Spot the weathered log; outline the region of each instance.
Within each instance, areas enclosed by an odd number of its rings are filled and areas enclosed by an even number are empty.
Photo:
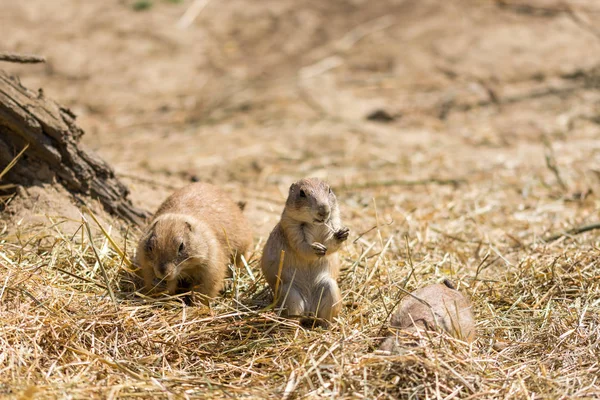
[[[115,175],[113,169],[99,157],[88,151],[84,151],[78,144],[84,132],[75,124],[75,114],[46,97],[41,89],[36,93],[22,86],[19,79],[0,71],[0,171],[28,144],[30,145],[19,161],[2,179],[2,184],[14,184],[27,186],[56,181],[63,185],[74,195],[84,195],[96,199],[111,213],[137,224],[141,223],[147,216],[146,212],[133,206],[128,198],[128,189]]]

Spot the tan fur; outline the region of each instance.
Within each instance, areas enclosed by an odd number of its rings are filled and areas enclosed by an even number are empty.
[[[455,337],[470,342],[475,339],[475,322],[471,308],[470,300],[465,295],[454,289],[450,281],[445,281],[444,284],[434,284],[416,290],[402,300],[397,310],[391,319],[390,326],[408,331],[425,330],[443,330]],[[389,337],[379,349],[390,351],[393,346],[396,337]],[[427,305],[412,296],[429,303]]]
[[[336,253],[348,236],[348,229],[342,225],[336,197],[327,184],[318,178],[308,178],[299,181],[291,185],[289,195],[280,221],[272,231],[263,251],[261,265],[264,275],[274,292],[277,285],[277,279],[281,250],[285,251],[284,261],[278,287],[279,291],[276,295],[287,316],[303,316],[310,315],[330,321],[339,314],[341,307],[341,296],[336,280],[339,274],[339,261]]]
[[[214,298],[223,287],[228,271],[228,261],[239,262],[241,255],[245,256],[252,244],[252,233],[248,222],[238,206],[220,189],[208,183],[197,183],[185,187],[172,194],[159,208],[139,243],[136,257],[147,292],[155,288],[155,278],[166,282],[169,294],[177,294],[182,288],[183,283],[189,284],[191,289],[210,298]]]

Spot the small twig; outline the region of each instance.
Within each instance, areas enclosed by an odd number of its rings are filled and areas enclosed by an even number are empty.
[[[133,262],[128,258],[126,254],[117,244],[103,226],[90,209],[86,206],[82,209],[89,214],[93,220],[102,232],[105,237],[109,242],[113,248],[123,260],[127,266],[127,267],[132,268],[134,267]],[[84,224],[87,222],[85,220]],[[90,239],[91,241],[91,236]],[[133,271],[128,271],[131,272]]]
[[[88,235],[91,247],[93,251],[97,261],[99,265],[104,279],[106,284],[107,290],[112,301],[113,301],[114,305],[117,310],[119,309],[117,301],[111,286],[110,285],[110,281],[107,273],[103,263],[97,251],[93,242],[93,236],[88,222],[82,214],[82,218],[84,219],[84,224],[86,228]]]
[[[0,61],[27,64],[41,63],[45,63],[46,59],[42,56],[30,55],[12,53],[4,52],[0,52]]]
[[[276,315],[281,316],[281,314],[285,308],[286,303],[296,275],[297,269],[295,269],[291,280],[282,302],[281,301],[281,306],[278,311]],[[278,298],[275,298],[276,301],[274,301],[273,306],[277,305],[278,301]]]
[[[294,370],[292,370],[289,377],[282,396],[282,400],[287,400],[293,392],[296,387],[297,383],[296,379],[296,374]]]
[[[394,23],[393,17],[387,14],[366,22],[355,27],[336,42],[326,46],[332,47],[331,51],[324,57],[313,63],[298,70],[297,75],[298,79],[297,84],[300,99],[306,103],[311,109],[321,116],[326,116],[330,114],[325,107],[310,94],[304,84],[308,80],[337,68],[345,63],[343,56],[347,54],[352,48],[357,43],[369,35],[376,32],[382,31],[392,26]]]
[[[318,321],[318,317],[320,307],[324,291],[325,287],[326,286],[322,286],[321,288],[321,292],[319,296],[319,300],[318,300],[315,313],[315,317],[317,317],[317,318],[313,319],[312,324],[312,329],[315,329],[316,325]]]
[[[472,393],[477,393],[477,390],[461,375],[447,363],[441,359],[438,359],[441,365],[442,365],[446,368],[464,384],[471,392]]]
[[[28,291],[27,290],[17,286],[18,287],[6,287],[6,290],[13,291],[17,291],[25,295],[34,301],[35,304],[43,308],[47,311],[53,314],[55,314],[55,312],[49,308],[43,303],[34,296]]]
[[[555,176],[558,183],[561,187],[563,191],[567,191],[568,189],[560,174],[552,146],[549,140],[545,135],[541,138],[546,149],[545,155],[546,163],[547,167],[552,171]]]
[[[579,234],[598,229],[600,229],[600,222],[592,223],[593,224],[579,226],[563,232],[554,234],[543,240],[546,242],[552,242],[562,237],[566,236],[575,235]]]
[[[382,250],[378,256],[378,257],[372,269],[358,293],[357,296],[361,296],[365,290],[368,286],[369,283],[373,277],[378,268],[380,262],[383,258],[393,239],[393,235],[391,235],[382,248]]]
[[[331,55],[315,63],[308,66],[302,68],[298,73],[301,80],[306,80],[322,74],[336,68],[344,63],[344,60],[339,56],[335,55]]]
[[[182,16],[177,23],[177,27],[181,29],[185,29],[190,26],[197,17],[210,1],[211,0],[195,0],[185,12]]]
[[[93,281],[89,279],[75,274],[65,270],[58,267],[54,267],[54,269],[58,270],[58,271],[70,276],[81,280],[85,282],[96,286],[102,289],[107,290],[107,287],[103,285]]]
[[[120,177],[128,178],[129,179],[144,183],[150,184],[156,186],[164,187],[171,190],[176,190],[180,188],[176,185],[172,185],[168,183],[157,180],[141,177],[134,174],[122,173],[120,173],[116,174]]]
[[[398,287],[399,292],[401,292],[413,298],[432,310],[432,306],[425,300],[418,297],[412,293],[402,287]],[[388,320],[390,316],[396,309],[400,303],[405,297],[406,296],[399,296],[399,293],[398,295],[398,299],[394,304],[389,310],[380,329],[381,330]]]
[[[408,235],[405,235],[405,241],[408,258],[409,266],[411,267],[411,271],[408,277],[404,281],[402,285],[402,289],[404,292],[404,289],[407,285],[414,273],[414,266],[413,264],[411,251],[408,238]]]
[[[491,263],[484,266],[484,264],[489,257],[490,255],[489,251],[484,257],[478,266],[476,270],[476,273],[474,279],[476,281],[481,271],[495,261],[497,258],[491,262]]]
[[[332,44],[333,50],[328,55],[316,62],[308,66],[301,68],[298,74],[301,78],[306,79],[314,77],[342,65],[344,61],[340,54],[346,54],[357,43],[369,35],[376,32],[382,31],[390,27],[395,23],[391,16],[387,14],[366,22],[355,27],[344,35],[341,39]]]
[[[376,225],[369,229],[359,234],[359,235],[352,243],[354,244],[366,234],[378,228],[380,226]],[[389,226],[392,225],[394,222],[393,218],[389,223],[385,223],[383,224]]]
[[[576,10],[571,7],[567,7],[565,11],[567,15],[571,18],[571,20],[581,28],[587,31],[593,35],[598,39],[600,39],[600,31],[596,29],[594,25],[583,18],[579,14]]]
[[[515,12],[522,14],[543,16],[547,17],[554,16],[561,13],[570,11],[568,7],[546,7],[527,4],[527,2],[517,2],[502,0],[496,0],[496,5],[500,8],[504,8],[513,10]]]
[[[19,159],[29,147],[30,144],[28,143],[9,163],[0,173],[0,181],[4,176],[6,174],[15,166]]]
[[[284,259],[285,255],[285,251],[281,250],[279,263],[277,277],[275,285],[274,297],[273,301],[273,305],[274,307],[277,303],[279,299],[279,288],[281,281],[281,276]]]
[[[341,52],[348,52],[357,43],[366,37],[374,33],[386,30],[388,28],[394,25],[395,21],[392,15],[386,14],[384,15],[368,21],[355,27],[344,35],[339,41],[335,43],[334,47]]]
[[[483,242],[472,240],[466,240],[454,235],[446,233],[440,229],[436,228],[432,226],[433,227],[430,227],[431,230],[444,236],[455,241],[458,241],[464,243],[476,243],[478,244]],[[487,243],[482,243],[485,244],[489,244]]]
[[[455,187],[467,182],[467,180],[461,178],[453,179],[427,178],[429,179],[411,180],[400,180],[396,179],[380,181],[374,181],[344,185],[342,189],[348,190],[369,188],[383,186],[418,186],[431,184],[444,185],[451,185]]]

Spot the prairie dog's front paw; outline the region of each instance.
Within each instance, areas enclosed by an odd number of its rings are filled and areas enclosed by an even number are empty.
[[[314,251],[316,255],[320,257],[325,256],[327,249],[327,247],[320,243],[316,242],[315,242],[311,244],[311,246]]]
[[[338,241],[342,242],[348,239],[349,233],[349,228],[345,227],[343,227],[335,232],[334,235],[335,237]]]

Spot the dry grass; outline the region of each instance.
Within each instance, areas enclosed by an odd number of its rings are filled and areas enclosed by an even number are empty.
[[[590,398],[599,396],[600,286],[597,247],[578,242],[583,236],[550,244],[537,243],[523,248],[499,243],[497,247],[464,240],[450,234],[438,234],[418,224],[407,240],[384,224],[347,245],[342,252],[345,269],[340,282],[346,306],[339,321],[329,330],[307,330],[265,308],[270,299],[257,266],[258,250],[249,261],[254,277],[241,270],[226,294],[209,309],[202,307],[188,307],[176,299],[149,299],[133,292],[126,260],[120,256],[122,248],[134,249],[134,235],[112,248],[107,236],[98,231],[90,242],[85,222],[72,238],[59,234],[61,224],[50,220],[46,228],[6,235],[0,243],[0,288],[1,308],[0,393],[7,395],[82,398],[154,397],[159,398],[301,398],[305,397],[368,398]],[[408,337],[399,355],[388,356],[375,351],[389,313],[402,294],[399,284],[411,289],[449,274],[473,298],[478,324],[479,339],[471,346],[446,337],[430,337],[416,347]],[[365,208],[364,218],[375,219],[375,207]],[[116,298],[113,302],[106,288],[111,287]]]

